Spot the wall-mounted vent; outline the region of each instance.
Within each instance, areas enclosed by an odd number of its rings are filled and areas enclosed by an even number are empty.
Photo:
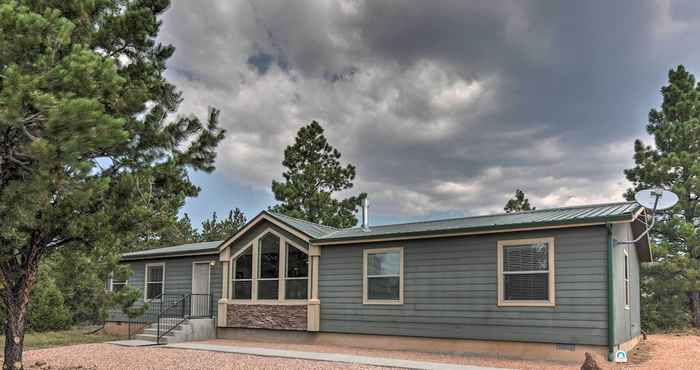
[[[560,343],[556,344],[556,350],[567,351],[571,351],[571,352],[575,351],[575,344],[570,344]]]

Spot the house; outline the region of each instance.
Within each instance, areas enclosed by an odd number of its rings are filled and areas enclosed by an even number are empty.
[[[647,237],[632,245],[619,242],[634,239],[645,230],[644,209],[635,203],[613,203],[389,225],[335,229],[267,211],[261,212],[231,237],[221,242],[192,244],[124,254],[122,261],[135,271],[129,282],[111,282],[112,290],[128,283],[142,289],[145,301],[153,301],[167,294],[208,294],[210,315],[218,338],[238,338],[455,353],[481,353],[520,358],[580,360],[586,350],[606,355],[619,349],[628,350],[640,340],[640,263],[652,260]]]

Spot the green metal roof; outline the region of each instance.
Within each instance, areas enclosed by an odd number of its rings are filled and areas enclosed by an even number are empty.
[[[420,222],[375,226],[370,226],[369,230],[364,230],[360,227],[338,230],[316,238],[312,241],[321,245],[325,242],[342,242],[369,239],[419,236],[435,234],[470,232],[491,232],[501,230],[538,227],[544,227],[610,222],[626,220],[630,220],[641,207],[637,204],[632,202],[567,207],[510,213]]]
[[[332,227],[315,223],[284,215],[280,213],[269,211],[264,211],[269,215],[282,222],[306,234],[312,238],[319,238],[330,233],[340,230]]]
[[[217,254],[219,245],[223,241],[215,241],[211,242],[192,243],[168,247],[132,252],[126,253],[121,256],[123,260],[137,259],[157,257],[166,257],[175,255],[204,254],[211,252],[213,254]]]
[[[452,233],[468,233],[491,232],[502,230],[532,228],[545,228],[549,227],[601,223],[620,221],[631,221],[642,206],[632,202],[616,203],[555,208],[506,214],[499,214],[429,221],[386,225],[371,226],[368,231],[359,227],[340,229],[318,224],[269,211],[263,211],[263,213],[309,236],[312,242],[322,245],[326,243],[340,243],[380,238],[385,239],[436,235],[437,236]],[[122,254],[123,260],[165,257],[179,255],[216,254],[223,241],[215,241],[180,245]]]

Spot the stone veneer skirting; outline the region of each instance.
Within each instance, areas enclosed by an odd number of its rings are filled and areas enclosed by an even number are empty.
[[[227,327],[267,329],[288,330],[307,330],[307,304],[293,305],[248,304],[228,304],[227,311]]]

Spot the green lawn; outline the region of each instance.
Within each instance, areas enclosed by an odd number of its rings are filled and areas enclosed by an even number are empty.
[[[126,339],[122,337],[103,334],[84,334],[94,328],[75,328],[70,330],[45,332],[39,333],[27,333],[24,340],[25,350],[81,344],[92,343],[97,343],[115,340]],[[5,337],[0,335],[0,351],[4,349]]]

